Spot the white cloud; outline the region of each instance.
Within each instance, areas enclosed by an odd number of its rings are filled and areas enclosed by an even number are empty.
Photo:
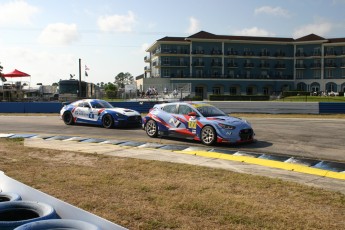
[[[31,24],[31,20],[34,15],[39,12],[39,8],[36,7],[28,4],[26,1],[16,0],[15,1],[11,1],[7,3],[1,4],[0,2],[0,25],[10,26],[17,25],[29,25]]]
[[[128,15],[118,15],[104,16],[100,16],[98,19],[98,25],[101,31],[108,32],[131,32],[136,21],[134,13],[132,11],[128,11]]]
[[[332,23],[330,23],[325,21],[322,21],[318,22],[313,23],[315,24],[311,24],[305,25],[300,27],[294,31],[293,36],[295,38],[299,38],[309,34],[313,33],[320,36],[324,36],[328,34],[332,29],[333,27]]]
[[[71,43],[80,39],[80,36],[78,32],[76,24],[75,24],[54,23],[56,24],[51,24],[46,27],[41,33],[38,39],[40,43],[48,44],[67,45]]]
[[[276,16],[289,17],[290,17],[290,15],[288,11],[280,7],[262,6],[264,7],[256,8],[254,12],[256,14],[254,15],[264,14]]]
[[[247,28],[237,31],[234,32],[235,35],[246,36],[275,36],[275,34],[273,33],[271,33],[263,29],[257,28],[258,27],[253,27],[251,28]]]
[[[189,19],[189,28],[187,29],[187,33],[192,34],[196,33],[196,32],[200,31],[200,24],[199,20],[195,19],[197,18],[191,17]]]

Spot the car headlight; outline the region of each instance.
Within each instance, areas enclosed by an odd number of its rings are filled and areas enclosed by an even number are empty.
[[[116,113],[117,117],[121,118],[125,118],[126,116],[122,114],[118,113]]]
[[[234,126],[221,123],[218,123],[219,126],[224,129],[233,130],[237,127]]]

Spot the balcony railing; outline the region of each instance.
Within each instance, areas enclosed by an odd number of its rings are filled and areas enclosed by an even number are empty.
[[[309,66],[312,68],[321,68],[321,63],[313,63]]]
[[[244,63],[243,67],[244,66],[246,68],[253,68],[254,67],[254,63]]]
[[[238,55],[238,51],[228,51],[227,50],[226,55]]]
[[[205,66],[204,62],[193,62],[193,64],[191,65],[196,66]]]
[[[151,61],[151,57],[149,56],[145,56],[144,59],[145,62],[150,62]]]
[[[270,66],[270,64],[268,63],[263,63],[259,64],[259,67],[262,68],[269,68]]]
[[[325,67],[328,68],[333,68],[337,67],[336,63],[325,63]]]
[[[238,66],[238,64],[236,63],[227,63],[227,65],[226,66],[230,68],[237,68]]]
[[[206,52],[203,50],[196,50],[192,51],[192,54],[203,54]]]
[[[274,68],[279,69],[285,69],[286,67],[286,65],[281,63],[278,63],[274,65]]]
[[[149,66],[145,66],[144,69],[146,71],[151,71],[151,68]]]
[[[222,63],[218,62],[212,62],[211,65],[211,67],[222,67],[223,66]]]
[[[305,69],[306,67],[306,65],[304,64],[296,64],[295,67],[299,69]]]

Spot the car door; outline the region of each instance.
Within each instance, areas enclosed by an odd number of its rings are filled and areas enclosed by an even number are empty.
[[[181,129],[183,127],[185,130],[185,134],[191,136],[189,135],[193,135],[195,136],[197,132],[196,133],[197,127],[197,122],[199,118],[198,114],[188,105],[186,104],[180,104],[178,107],[178,115],[177,115],[179,119],[183,125],[181,125]]]

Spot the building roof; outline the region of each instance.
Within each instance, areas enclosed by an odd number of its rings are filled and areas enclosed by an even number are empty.
[[[302,41],[313,41],[328,40],[324,38],[314,34],[310,34],[308,35],[307,35],[303,37],[296,39],[294,40],[299,42]]]
[[[171,37],[165,36],[167,37],[164,37],[156,41],[180,41],[184,42],[185,40],[185,38],[183,37]]]
[[[267,37],[263,37],[245,36],[241,36],[221,35],[216,35],[208,32],[202,31],[199,32],[188,37],[185,39],[214,39],[227,40],[231,40],[242,41],[240,40],[247,41],[268,41],[273,42],[271,41],[280,42],[292,42],[295,40],[291,38]]]

